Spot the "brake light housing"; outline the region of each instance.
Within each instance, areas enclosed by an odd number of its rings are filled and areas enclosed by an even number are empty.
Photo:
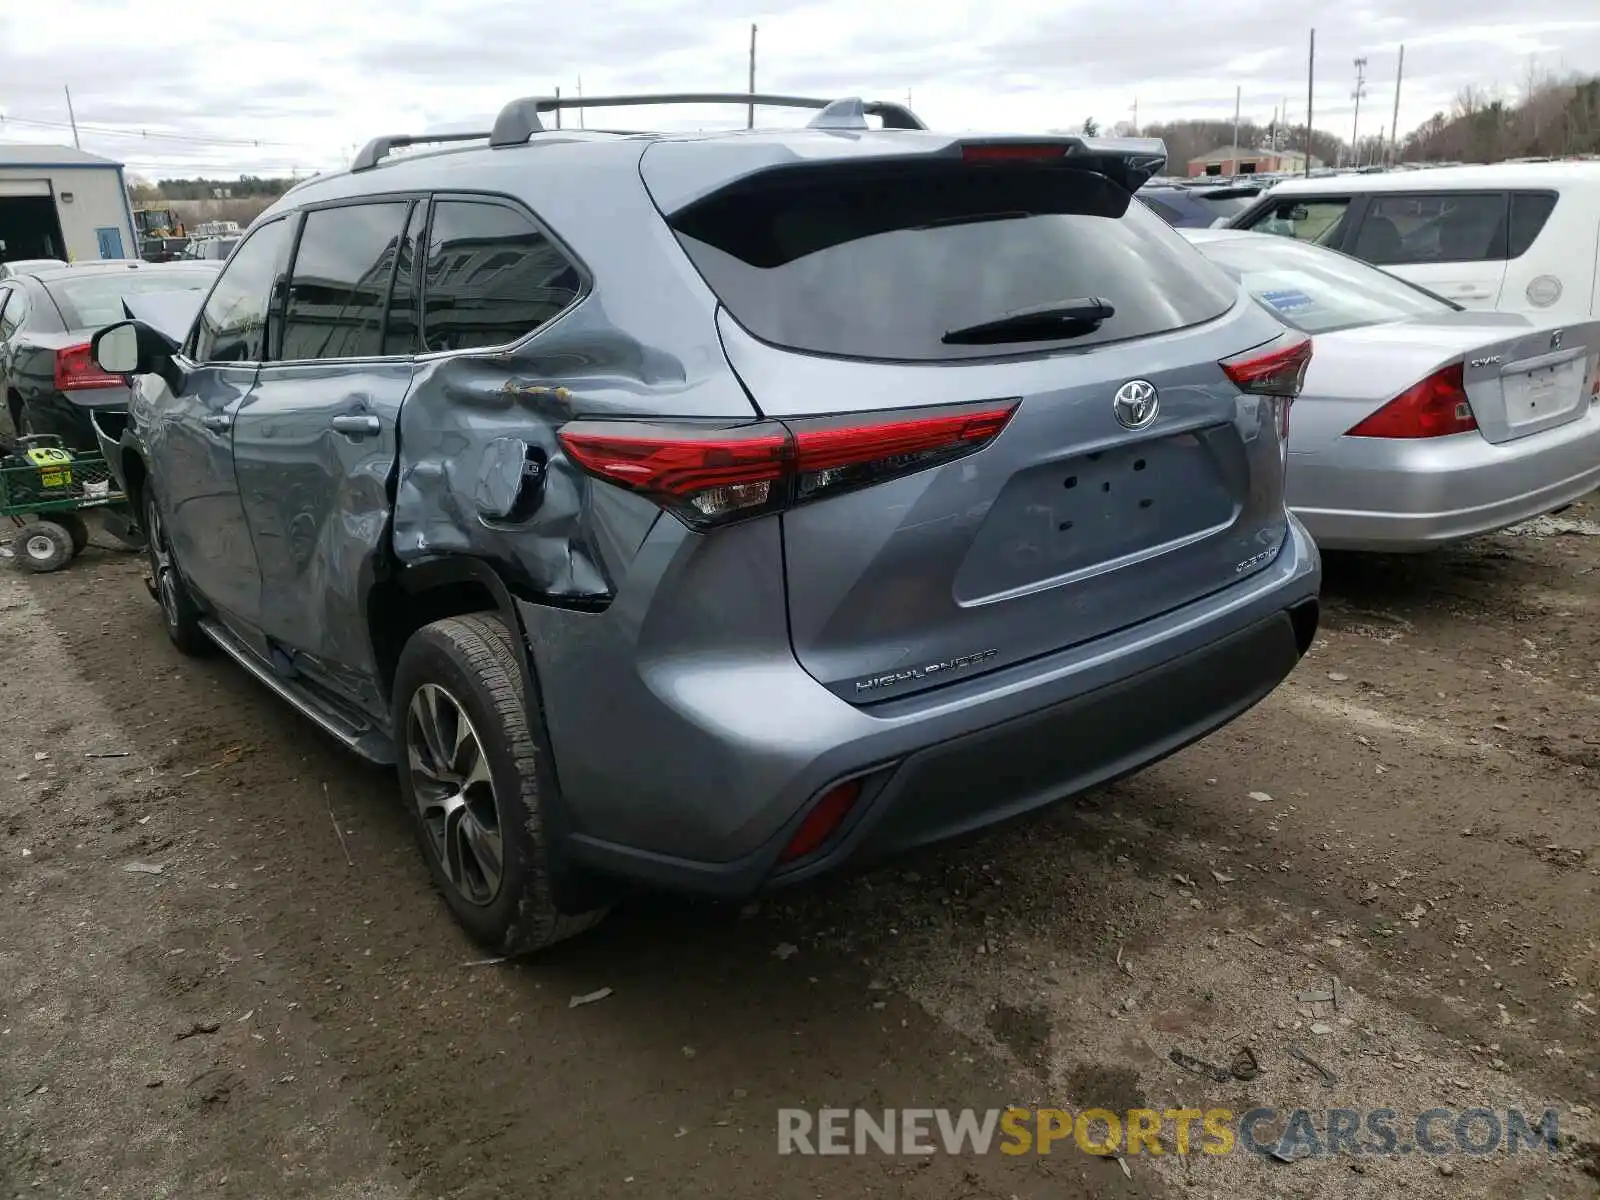
[[[783,510],[802,503],[870,486],[964,458],[992,442],[1009,422],[1019,403],[1013,400],[914,412],[727,424],[586,420],[571,422],[557,435],[570,461],[591,476],[648,497],[693,529],[702,530]]]
[[[1410,387],[1347,431],[1345,436],[1390,439],[1420,439],[1455,435],[1475,431],[1479,428],[1464,385],[1463,365],[1458,362],[1437,371]]]
[[[125,386],[126,380],[121,376],[109,374],[101,370],[92,359],[89,342],[57,349],[54,360],[54,387],[59,392],[86,390],[118,386]]]
[[[1291,409],[1294,400],[1301,394],[1313,353],[1313,341],[1304,334],[1288,334],[1260,347],[1222,361],[1219,365],[1231,382],[1243,393],[1267,397],[1271,400],[1280,444],[1280,453],[1286,463]]]
[[[962,144],[962,158],[964,163],[1018,163],[1048,161],[1061,161],[1066,157],[1067,146],[1059,142],[969,142]]]

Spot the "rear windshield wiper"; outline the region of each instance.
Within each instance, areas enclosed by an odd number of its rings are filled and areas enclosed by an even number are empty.
[[[1016,310],[991,320],[947,331],[940,340],[945,344],[979,345],[1019,341],[1064,339],[1081,336],[1092,332],[1116,313],[1110,302],[1097,297],[1084,297]]]

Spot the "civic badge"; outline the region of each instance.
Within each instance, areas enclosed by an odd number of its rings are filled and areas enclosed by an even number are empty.
[[[1117,391],[1114,398],[1114,411],[1119,423],[1129,430],[1142,430],[1154,422],[1159,412],[1158,392],[1154,385],[1145,380],[1137,379],[1125,383]]]

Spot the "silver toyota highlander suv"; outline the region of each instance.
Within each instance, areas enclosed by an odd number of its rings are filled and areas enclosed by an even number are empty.
[[[1319,558],[1284,504],[1285,431],[1311,351],[1130,196],[1165,160],[1159,141],[937,134],[900,105],[757,95],[756,105],[817,110],[805,129],[667,134],[546,128],[569,100],[514,100],[487,133],[377,138],[346,171],[297,185],[249,228],[191,325],[127,320],[95,338],[101,368],[140,376],[127,429],[102,434],[148,530],[153,584],[171,639],[186,653],[219,647],[317,724],[369,759],[394,763],[429,866],[457,919],[500,952],[534,950],[586,926],[629,885],[738,897],[981,828],[1134,771],[1217,729],[1271,692],[1309,647],[1318,621]],[[584,98],[583,107],[751,101],[744,94]]]

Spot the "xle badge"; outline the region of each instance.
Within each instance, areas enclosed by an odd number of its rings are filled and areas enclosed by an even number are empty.
[[[994,657],[998,652],[996,647],[984,651],[937,662],[914,668],[877,675],[858,681],[854,687],[858,694],[913,680],[920,680],[938,673],[962,669]]]

